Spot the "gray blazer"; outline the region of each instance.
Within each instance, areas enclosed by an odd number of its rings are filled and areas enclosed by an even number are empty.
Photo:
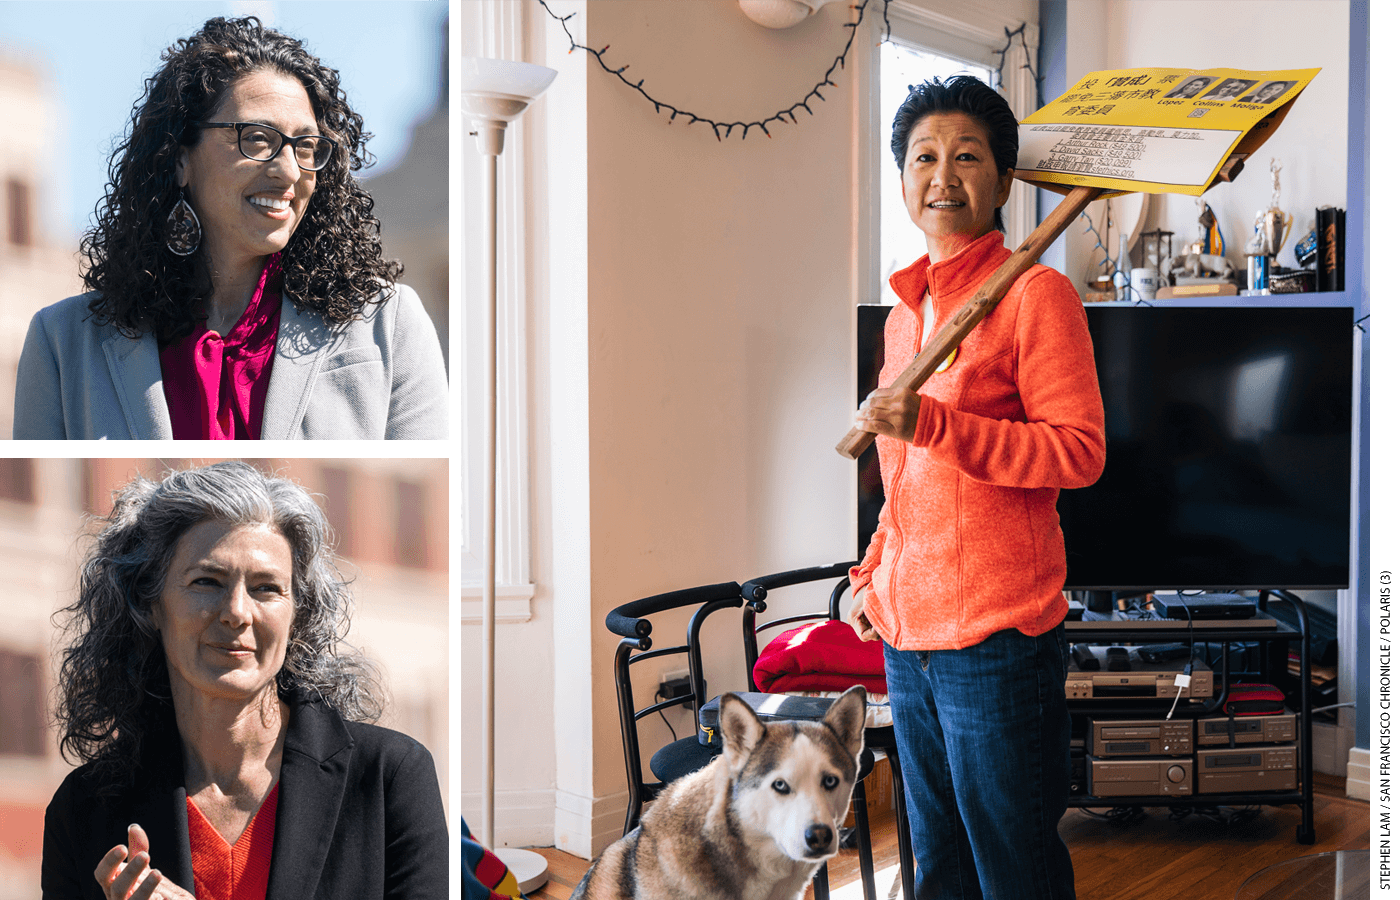
[[[298,313],[285,294],[261,431],[262,439],[442,439],[447,437],[447,383],[445,367],[434,328],[414,290],[398,284],[384,302],[367,306],[363,318],[342,326],[330,326],[316,313]],[[122,335],[113,325],[94,325],[88,307],[91,293],[68,298],[37,312],[31,321],[18,368],[13,431],[14,439],[169,439],[173,437],[162,382],[158,345],[150,333],[133,340]]]

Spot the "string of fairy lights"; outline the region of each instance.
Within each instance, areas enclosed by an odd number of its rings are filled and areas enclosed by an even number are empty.
[[[741,139],[746,138],[750,130],[757,129],[772,138],[768,125],[777,123],[797,124],[796,111],[802,109],[810,115],[815,115],[810,103],[815,99],[826,101],[820,90],[839,86],[832,78],[838,68],[844,70],[857,30],[863,22],[868,6],[878,0],[862,0],[851,7],[856,13],[856,21],[843,24],[849,31],[846,43],[821,78],[802,99],[761,119],[746,121],[722,121],[681,108],[654,96],[644,88],[645,78],[631,80],[624,74],[631,65],[610,66],[603,58],[612,45],[605,45],[600,49],[577,43],[567,23],[575,14],[560,16],[553,11],[545,0],[537,0],[546,13],[557,22],[570,42],[569,54],[579,49],[592,55],[603,70],[617,77],[621,82],[641,95],[654,109],[657,114],[668,114],[668,120],[673,122],[680,117],[686,125],[701,123],[710,127],[717,139],[721,141],[739,130]],[[1017,29],[1004,28],[1006,45],[995,51],[998,57],[998,85],[1004,84],[1007,57],[1018,38],[1025,58],[1020,67],[1029,71],[1034,83],[1037,109],[1042,103],[1042,77],[1035,70],[1026,36],[1027,24],[1023,22]],[[889,0],[880,0],[884,29],[882,43],[890,39]]]
[[[797,110],[804,110],[811,116],[816,115],[810,104],[814,99],[826,101],[821,92],[823,88],[835,88],[839,85],[831,79],[839,67],[843,70],[857,30],[864,19],[867,7],[873,2],[881,2],[885,29],[884,41],[889,39],[888,0],[863,0],[851,8],[857,11],[856,22],[843,24],[850,31],[845,45],[820,80],[801,100],[764,118],[750,121],[719,121],[704,115],[686,110],[653,96],[643,86],[645,79],[640,78],[633,82],[624,74],[630,65],[611,66],[603,59],[610,45],[598,49],[577,43],[569,29],[567,21],[575,15],[559,16],[551,10],[545,0],[537,0],[549,16],[559,22],[570,43],[569,54],[578,49],[590,53],[604,70],[616,76],[621,82],[637,92],[653,106],[657,114],[669,114],[669,121],[673,123],[679,118],[687,125],[699,124],[709,125],[717,139],[722,142],[737,130],[742,141],[753,128],[762,131],[769,139],[773,136],[768,126],[775,124],[798,124]]]
[[[1035,105],[1037,109],[1044,105],[1042,94],[1042,87],[1043,77],[1037,73],[1032,63],[1030,50],[1025,35],[1027,25],[1024,21],[1017,29],[1013,30],[1004,27],[1006,39],[1006,46],[994,52],[998,55],[997,78],[999,86],[1005,84],[1005,74],[1006,56],[1010,52],[1015,39],[1019,37],[1024,53],[1024,61],[1020,67],[1029,72],[1035,86]]]

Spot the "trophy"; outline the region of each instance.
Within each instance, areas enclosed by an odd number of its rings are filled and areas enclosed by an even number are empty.
[[[1274,259],[1284,244],[1291,229],[1293,217],[1282,210],[1279,205],[1281,192],[1280,183],[1281,166],[1276,159],[1271,159],[1272,189],[1271,206],[1259,214],[1261,240],[1271,268],[1275,265]]]
[[[1271,159],[1272,188],[1271,207],[1256,213],[1254,233],[1245,251],[1248,258],[1247,285],[1250,293],[1268,293],[1270,288],[1269,277],[1276,265],[1275,257],[1283,246],[1291,229],[1293,218],[1279,207],[1281,193],[1280,178],[1281,166],[1276,159]]]

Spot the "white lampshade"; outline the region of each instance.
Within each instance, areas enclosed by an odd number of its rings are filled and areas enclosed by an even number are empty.
[[[477,124],[478,146],[483,154],[498,155],[503,150],[505,125],[519,117],[550,84],[558,72],[547,67],[522,62],[476,57],[464,57],[462,71],[462,93],[463,111]]]
[[[795,25],[809,17],[831,0],[739,0],[740,8],[751,20],[764,27],[772,29],[781,29]]]

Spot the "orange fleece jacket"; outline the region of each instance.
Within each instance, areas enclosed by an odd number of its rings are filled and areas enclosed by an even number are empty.
[[[865,558],[851,573],[852,589],[866,588],[864,612],[883,640],[900,650],[954,649],[975,645],[997,631],[1014,628],[1034,637],[1061,623],[1068,609],[1062,593],[1066,568],[1064,542],[1055,505],[1060,489],[1091,485],[1102,472],[1105,455],[1104,416],[1085,313],[1076,290],[1062,274],[1037,264],[1015,282],[999,305],[963,340],[953,364],[924,383],[914,442],[876,437],[886,501]],[[885,362],[878,382],[885,387],[916,357],[922,336],[921,305],[926,290],[931,294],[935,334],[975,293],[1010,253],[994,230],[955,255],[930,267],[927,255],[889,279],[901,302],[890,311],[885,330]]]

